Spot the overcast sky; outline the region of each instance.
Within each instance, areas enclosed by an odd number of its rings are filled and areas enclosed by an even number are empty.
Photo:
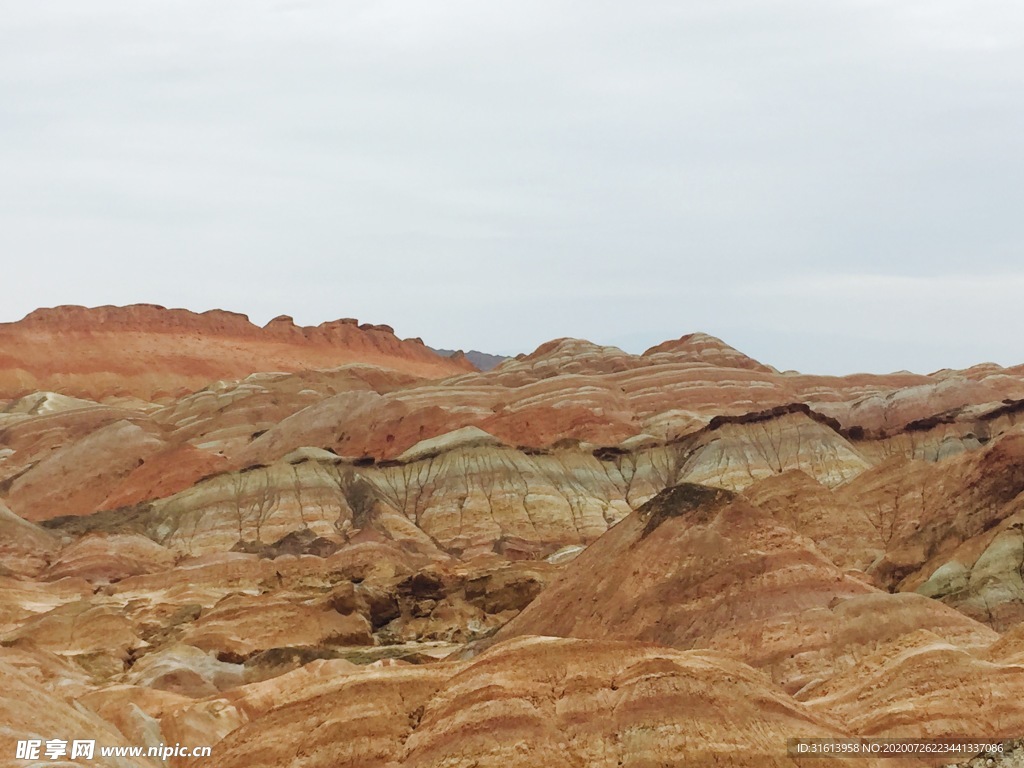
[[[775,0],[428,2],[280,0],[0,1],[0,249],[4,290],[0,320],[16,320],[37,306],[150,302],[199,310],[219,307],[244,312],[260,324],[283,312],[306,325],[351,315],[439,345],[515,354],[558,336],[577,336],[635,351],[694,330],[708,331],[776,367],[835,373],[1024,363],[1024,4],[1017,0]]]

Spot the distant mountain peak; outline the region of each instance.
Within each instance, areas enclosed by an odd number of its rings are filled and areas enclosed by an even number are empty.
[[[430,348],[433,351],[442,356],[457,360],[463,359],[467,361],[480,371],[487,371],[496,367],[509,358],[506,356],[496,355],[475,350],[468,351]]]
[[[643,353],[641,357],[650,357],[663,354],[670,354],[675,357],[684,356],[692,357],[696,361],[703,362],[721,367],[729,367],[775,373],[779,371],[744,354],[715,336],[701,332],[694,332],[673,340],[669,340],[650,348]]]

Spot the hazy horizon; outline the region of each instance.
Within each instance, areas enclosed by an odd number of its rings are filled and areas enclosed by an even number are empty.
[[[541,339],[527,348],[504,350],[465,346],[454,346],[436,343],[413,332],[405,332],[400,328],[394,328],[396,335],[403,339],[419,338],[428,346],[436,350],[457,350],[482,352],[488,354],[511,357],[521,354],[530,354],[542,345],[561,338],[579,338],[599,345],[617,347],[626,352],[638,355],[655,346],[691,333],[710,333],[741,352],[767,365],[772,365],[781,371],[794,370],[808,374],[835,375],[848,375],[862,373],[884,374],[911,370],[912,373],[927,374],[950,368],[969,368],[976,365],[997,362],[992,360],[980,360],[961,366],[943,366],[929,370],[913,370],[906,368],[895,368],[887,370],[847,370],[829,371],[788,368],[777,365],[771,360],[759,355],[729,339],[699,328],[687,330],[648,342],[640,335],[622,339],[620,343],[594,338],[557,334]],[[255,325],[263,327],[276,317],[290,313],[281,312],[263,317],[225,307],[209,307],[201,310],[188,307],[157,305],[169,309],[183,309],[200,314],[211,311],[226,311],[243,315]],[[292,316],[296,325],[312,327],[349,316],[339,315],[303,323],[299,318]],[[385,320],[358,317],[359,323],[392,325]],[[26,317],[23,315],[14,319],[0,318],[0,323],[16,322]],[[136,304],[155,304],[155,302],[132,302]],[[1003,367],[1011,367],[1016,364],[1010,363]],[[54,307],[38,307],[44,309]]]
[[[0,24],[0,240],[9,294],[2,319],[13,322],[39,306],[143,303],[244,312],[259,324],[284,313],[306,326],[349,315],[436,346],[514,355],[565,335],[637,351],[689,332],[705,331],[769,365],[815,373],[917,371],[1024,363],[1024,239],[1021,130],[1024,125],[1024,6],[1008,2],[788,2],[767,7],[749,0],[664,4],[397,2],[334,4],[310,0],[127,3],[10,3]]]

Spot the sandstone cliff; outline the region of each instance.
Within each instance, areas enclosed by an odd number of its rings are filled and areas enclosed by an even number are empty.
[[[0,324],[0,398],[46,389],[93,399],[124,397],[164,399],[203,387],[215,380],[240,378],[255,372],[330,368],[357,361],[433,379],[474,369],[470,362],[441,357],[416,340],[398,340],[390,326],[359,324],[354,320],[341,320],[310,327],[297,327],[289,316],[280,316],[261,328],[251,323],[245,315],[217,310],[201,313],[149,305],[87,308],[67,306],[35,311],[18,322]]]

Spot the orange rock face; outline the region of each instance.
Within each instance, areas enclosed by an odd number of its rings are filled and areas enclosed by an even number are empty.
[[[809,541],[734,494],[704,486],[685,484],[665,491],[609,532],[567,567],[563,577],[499,632],[498,639],[522,634],[607,639],[634,639],[683,649],[708,648],[726,651],[749,664],[766,669],[781,687],[794,693],[815,680],[838,673],[867,648],[923,626],[969,648],[981,648],[997,639],[991,630],[945,607],[916,595],[888,595],[842,572]]]
[[[815,765],[818,761],[796,763],[780,749],[788,737],[825,738],[841,736],[843,731],[833,720],[816,714],[774,689],[769,680],[743,665],[717,654],[687,653],[637,644],[530,638],[500,645],[478,660],[416,668],[380,669],[346,675],[314,696],[280,706],[228,736],[222,744],[224,765],[280,766],[299,755],[306,766],[537,766],[704,765],[730,754],[730,766]]]
[[[328,368],[356,361],[435,379],[474,368],[466,361],[440,357],[417,341],[400,341],[387,325],[363,325],[341,319],[312,328],[297,327],[288,316],[276,318],[262,328],[254,325],[244,315],[216,310],[200,314],[150,305],[90,308],[67,306],[33,312],[17,323],[0,324],[0,397],[10,397],[37,390],[51,390],[92,399],[130,396],[151,400],[198,389],[217,379],[235,379],[260,371],[293,371],[311,368]]]

